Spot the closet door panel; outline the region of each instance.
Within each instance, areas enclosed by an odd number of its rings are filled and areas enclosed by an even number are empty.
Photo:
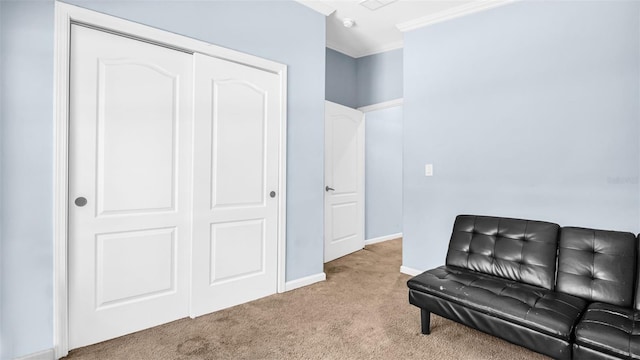
[[[189,312],[189,284],[191,228],[191,160],[193,59],[192,55],[148,43],[77,25],[72,25],[71,36],[69,166],[69,342],[70,348],[85,346],[188,316]]]
[[[195,122],[194,155],[193,278],[192,315],[196,316],[249,301],[275,293],[277,289],[277,230],[278,204],[276,191],[278,186],[281,105],[279,75],[251,67],[223,60],[195,54]]]
[[[264,204],[265,197],[266,163],[265,159],[266,131],[266,95],[265,91],[247,82],[234,80],[221,80],[212,84],[212,95],[215,103],[211,120],[213,128],[212,143],[217,145],[213,147],[211,175],[214,187],[212,193],[212,209],[216,207],[259,206]]]

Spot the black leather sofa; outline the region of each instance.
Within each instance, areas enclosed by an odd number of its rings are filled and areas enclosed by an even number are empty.
[[[409,302],[421,309],[422,334],[429,334],[431,312],[557,359],[640,359],[640,296],[638,286],[638,238],[632,233],[559,226],[551,222],[469,215],[461,215],[456,218],[444,266],[429,270],[408,280]]]

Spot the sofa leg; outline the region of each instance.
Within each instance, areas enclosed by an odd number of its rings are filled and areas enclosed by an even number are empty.
[[[421,330],[422,334],[426,335],[430,334],[430,312],[423,309],[421,309]]]

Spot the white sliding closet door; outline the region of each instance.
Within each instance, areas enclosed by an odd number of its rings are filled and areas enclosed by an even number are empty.
[[[279,154],[282,96],[279,75],[240,64],[202,55],[195,53],[195,87],[194,164],[192,306],[192,315],[196,316],[239,304],[275,293],[277,289],[277,246]]]
[[[189,250],[191,238],[191,158],[193,58],[190,54],[73,24],[71,34],[69,170],[69,347],[76,348],[189,316]]]
[[[281,156],[284,92],[279,74],[258,68],[204,55],[184,52],[133,38],[74,24],[71,28],[69,97],[68,220],[68,273],[69,349],[85,346],[189,316],[197,316],[276,293],[278,280],[279,177],[281,170]]]

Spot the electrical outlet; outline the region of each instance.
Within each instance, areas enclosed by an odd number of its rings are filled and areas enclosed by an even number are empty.
[[[433,164],[426,164],[425,167],[425,176],[430,177],[428,176],[433,176]]]

